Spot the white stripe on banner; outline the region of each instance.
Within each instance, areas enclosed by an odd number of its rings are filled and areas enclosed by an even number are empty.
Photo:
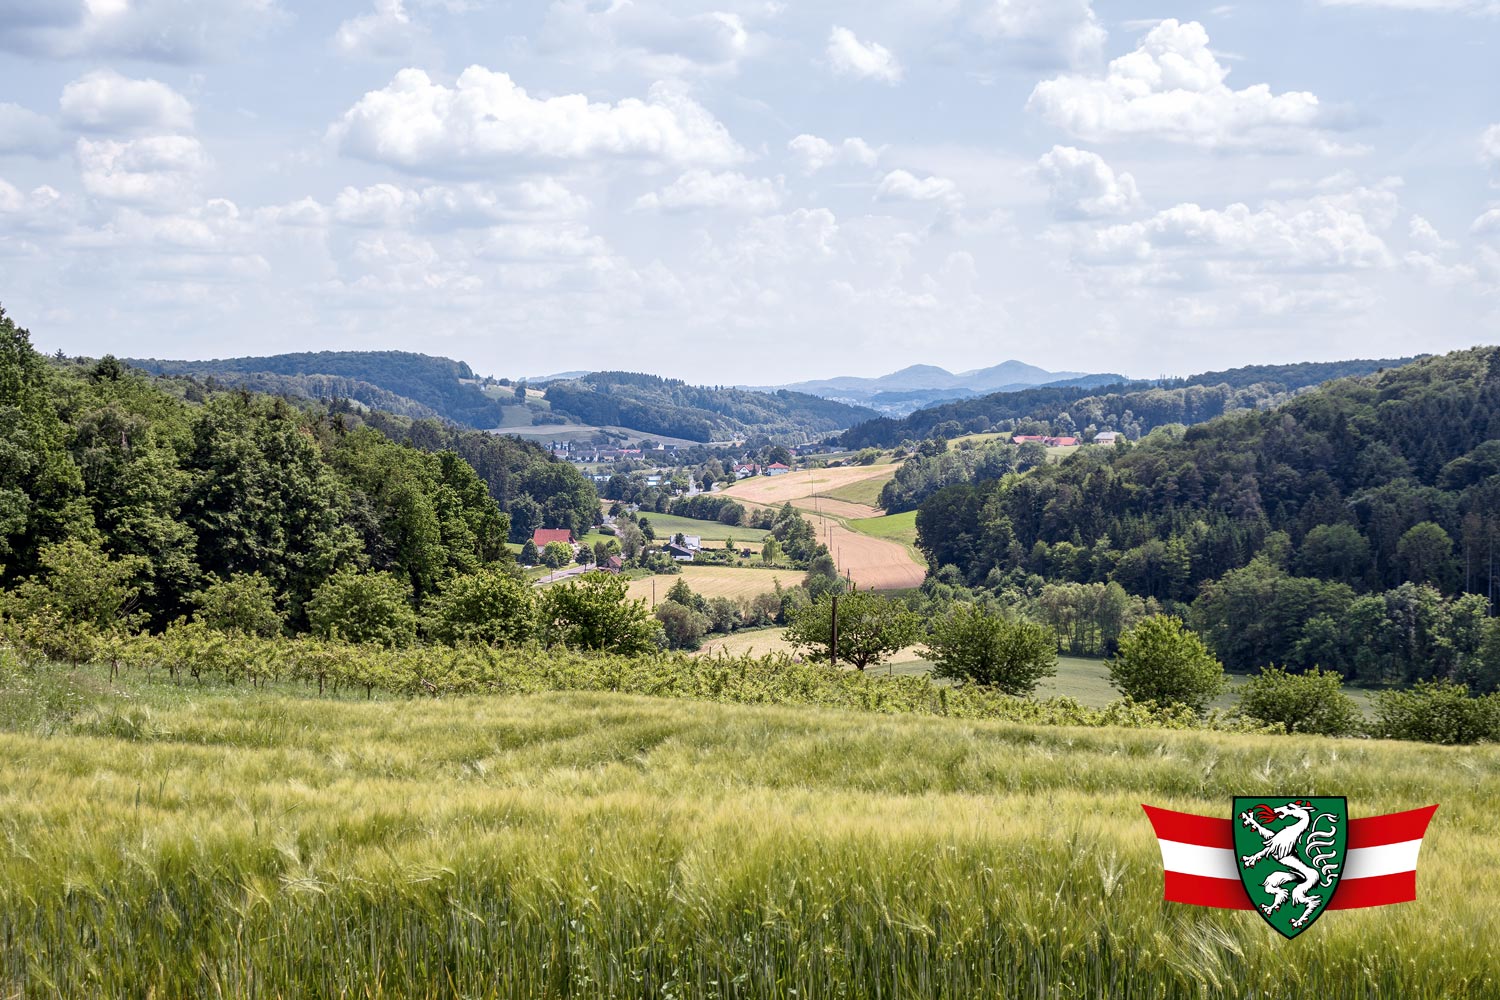
[[[1184,874],[1239,881],[1239,875],[1235,851],[1159,839],[1164,869]],[[1345,880],[1380,876],[1416,870],[1421,839],[1388,845],[1354,849],[1347,852],[1343,876]]]
[[[1235,852],[1228,850],[1161,839],[1160,843],[1164,868],[1169,871],[1198,876],[1239,881]]]
[[[1419,851],[1422,841],[1418,839],[1394,844],[1350,850],[1347,856],[1343,877],[1349,879],[1380,876],[1416,870]]]

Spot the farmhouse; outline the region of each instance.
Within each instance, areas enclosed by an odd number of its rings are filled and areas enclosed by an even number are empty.
[[[682,562],[692,562],[696,554],[686,546],[670,543],[662,549],[675,560]]]
[[[752,463],[743,463],[735,466],[734,471],[737,479],[744,479],[753,477],[759,474],[759,467]]]
[[[1112,446],[1124,438],[1119,432],[1112,431],[1098,432],[1093,439],[1094,444],[1105,445]]]
[[[570,546],[575,544],[573,537],[569,529],[556,529],[540,528],[535,530],[532,540],[534,544],[539,550],[545,547],[549,542],[561,542]]]
[[[766,467],[765,475],[772,476],[782,475],[791,471],[790,467],[784,463],[776,462]]]

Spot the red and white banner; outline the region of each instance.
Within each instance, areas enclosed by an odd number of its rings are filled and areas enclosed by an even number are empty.
[[[1238,875],[1233,823],[1228,819],[1199,816],[1143,805],[1159,840],[1165,874],[1165,900],[1174,902],[1231,909],[1254,909]],[[1329,909],[1350,909],[1408,902],[1416,899],[1416,868],[1422,839],[1437,805],[1409,811],[1349,821],[1346,858],[1339,887],[1328,904]]]

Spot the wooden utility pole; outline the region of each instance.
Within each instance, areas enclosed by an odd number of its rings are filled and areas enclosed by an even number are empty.
[[[831,594],[831,627],[830,650],[830,666],[836,668],[838,664],[837,644],[838,640],[838,594]]]

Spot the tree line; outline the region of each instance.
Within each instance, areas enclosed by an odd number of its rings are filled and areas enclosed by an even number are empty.
[[[194,612],[214,587],[250,577],[266,587],[289,630],[311,628],[317,594],[328,581],[349,573],[386,574],[405,589],[414,615],[453,578],[513,562],[505,544],[514,520],[582,529],[598,517],[597,495],[580,474],[530,445],[422,421],[309,407],[241,390],[215,391],[191,380],[156,380],[115,361],[48,361],[34,351],[28,334],[0,311],[0,585],[38,611],[72,602],[92,614],[79,596],[103,580],[116,583],[114,614],[153,631]]]
[[[932,563],[966,585],[1033,598],[1047,584],[1118,584],[1125,592],[1186,613],[1232,667],[1245,669],[1274,662],[1302,668],[1320,664],[1372,681],[1414,681],[1433,676],[1460,678],[1490,689],[1500,678],[1476,675],[1500,582],[1500,349],[1483,347],[1307,391],[1274,410],[1233,415],[1185,429],[1161,428],[1134,447],[1083,450],[1057,465],[941,489],[922,504],[917,517],[919,544]]]

